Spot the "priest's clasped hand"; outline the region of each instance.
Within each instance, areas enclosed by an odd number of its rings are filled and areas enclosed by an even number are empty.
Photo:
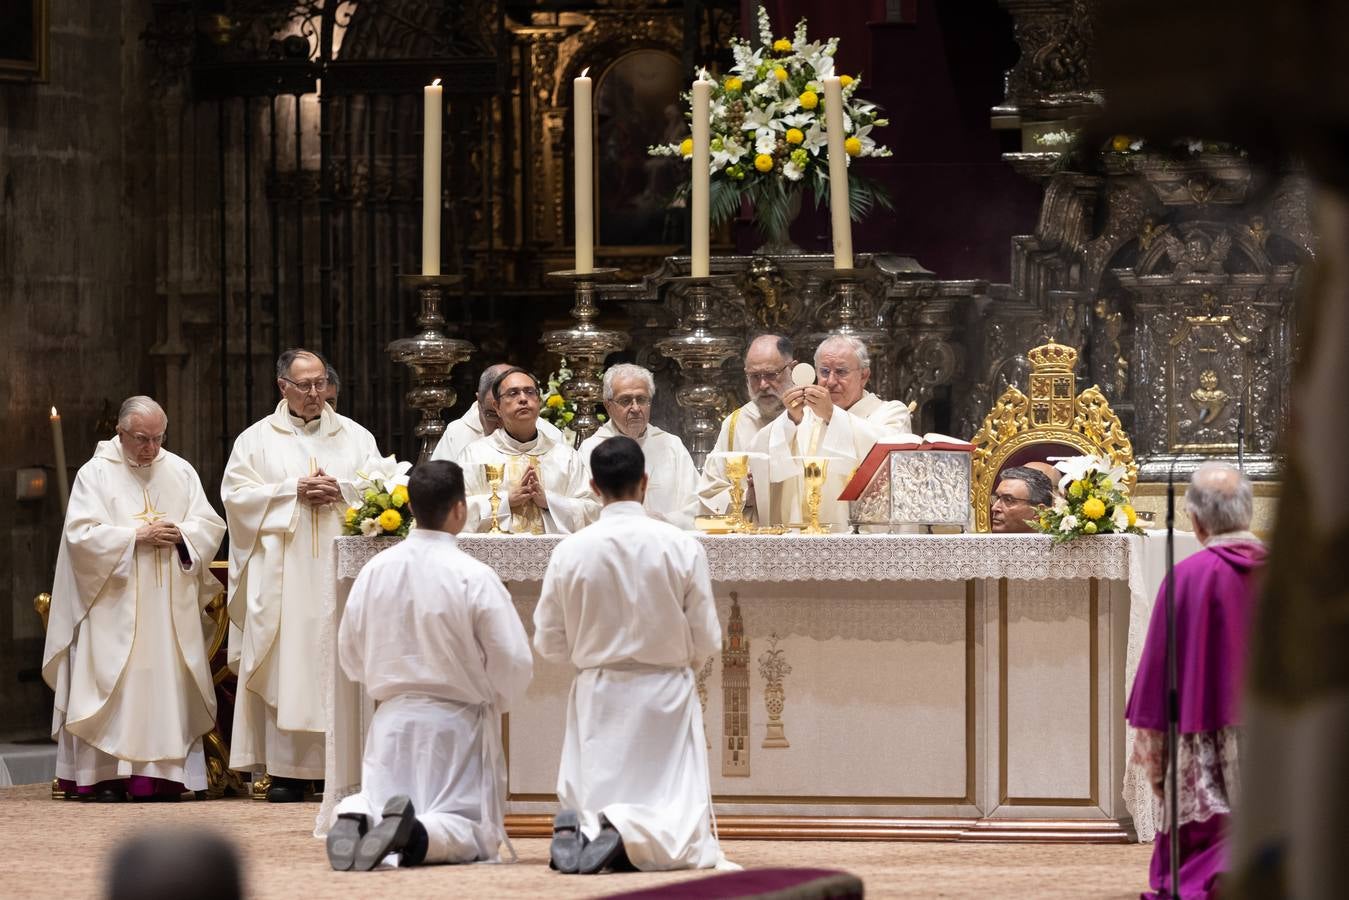
[[[172,546],[182,541],[182,536],[177,525],[167,521],[158,521],[143,526],[136,531],[136,543],[154,546]]]
[[[793,423],[799,424],[802,418],[804,408],[808,407],[825,423],[830,422],[834,405],[827,388],[818,384],[795,386],[784,392],[782,399],[788,415]]]
[[[548,500],[536,468],[528,467],[518,483],[509,492],[509,506],[516,511],[531,502],[541,509],[548,510]]]
[[[342,502],[343,498],[341,490],[335,477],[327,475],[321,468],[316,471],[314,475],[297,478],[297,499],[306,504],[313,506],[321,506],[333,503]]]

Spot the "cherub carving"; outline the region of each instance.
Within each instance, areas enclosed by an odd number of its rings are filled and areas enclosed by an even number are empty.
[[[1192,231],[1184,242],[1172,234],[1164,232],[1161,236],[1168,256],[1174,265],[1174,275],[1178,277],[1206,273],[1220,274],[1224,272],[1224,263],[1232,245],[1231,235],[1224,232],[1211,241],[1199,231]]]
[[[1229,398],[1228,394],[1218,386],[1219,382],[1216,372],[1210,369],[1204,369],[1199,376],[1199,386],[1189,394],[1199,410],[1198,424],[1202,426],[1211,425],[1219,417]]]
[[[785,290],[786,286],[773,262],[766,258],[756,258],[751,266],[750,275],[744,293],[747,307],[753,321],[761,328],[772,331],[785,330],[796,316]]]

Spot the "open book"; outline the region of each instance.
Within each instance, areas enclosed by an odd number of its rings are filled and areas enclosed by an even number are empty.
[[[892,451],[942,450],[973,453],[974,445],[970,442],[937,433],[927,433],[923,435],[907,434],[890,436],[874,445],[860,464],[838,498],[841,501],[851,501],[859,499],[879,467]]]

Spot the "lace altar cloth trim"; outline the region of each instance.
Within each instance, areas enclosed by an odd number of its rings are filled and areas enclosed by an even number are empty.
[[[1055,546],[1049,537],[1038,535],[842,535],[806,536],[698,535],[708,555],[713,581],[831,581],[960,580],[984,578],[1027,580],[1096,578],[1127,581],[1130,575],[1130,536],[1101,535]],[[552,550],[565,536],[506,536],[461,535],[460,548],[494,569],[504,581],[542,581]],[[373,556],[398,542],[392,538],[345,537],[337,539],[337,578],[352,579]]]

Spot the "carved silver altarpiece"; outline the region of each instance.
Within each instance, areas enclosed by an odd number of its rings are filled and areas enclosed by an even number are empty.
[[[849,521],[856,526],[889,527],[901,525],[947,525],[969,528],[972,472],[971,452],[965,451],[939,450],[894,450],[876,470],[859,498],[849,503]]]

